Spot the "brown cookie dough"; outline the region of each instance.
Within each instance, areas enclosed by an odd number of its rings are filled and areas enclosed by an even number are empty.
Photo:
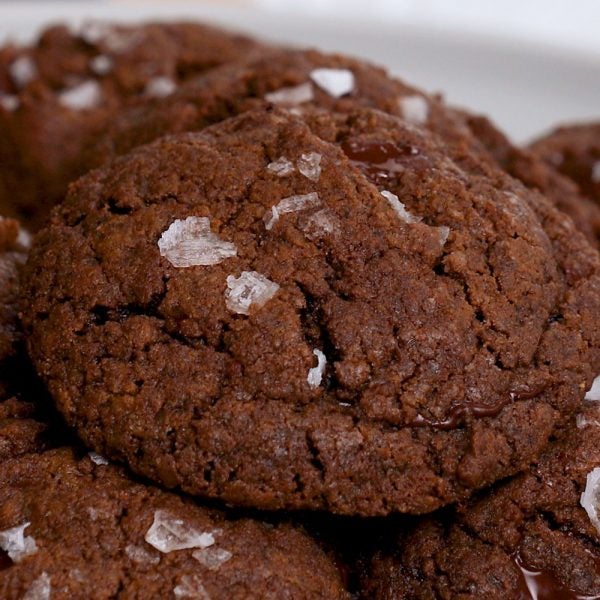
[[[131,27],[91,21],[76,32],[61,26],[46,29],[34,45],[27,47],[6,46],[0,52],[0,210],[20,218],[33,227],[41,225],[52,205],[63,198],[68,183],[86,171],[79,158],[85,140],[99,134],[121,106],[143,99],[169,96],[182,81],[214,67],[257,51],[262,46],[248,38],[196,23],[158,23]]]
[[[549,446],[536,467],[441,516],[423,521],[409,533],[402,533],[396,537],[388,534],[386,548],[376,552],[362,578],[363,597],[371,600],[437,598],[461,598],[465,599],[500,598],[511,600],[561,599],[570,600],[600,597],[600,403],[590,401],[564,439]]]
[[[385,114],[366,110],[338,118],[322,113],[307,118],[318,138],[301,119],[282,111],[251,112],[196,133],[163,138],[79,179],[34,245],[26,271],[25,296],[30,300],[24,314],[30,354],[63,415],[92,449],[128,463],[132,469],[170,487],[260,508],[305,508],[360,515],[428,512],[522,469],[540,454],[551,433],[576,411],[590,382],[600,346],[598,256],[554,209],[499,171],[471,157],[472,173],[460,168],[431,134]]]
[[[591,176],[594,162],[593,137],[590,130],[581,135],[580,146],[575,145],[576,131],[568,130],[558,132],[534,144],[528,149],[515,147],[487,118],[463,113],[470,130],[483,144],[502,168],[531,188],[538,189],[551,200],[561,210],[572,218],[579,230],[583,232],[591,243],[597,247],[600,243],[600,183],[594,183]],[[600,130],[597,130],[596,145],[595,149],[598,162],[600,160]],[[562,155],[559,149],[562,144],[567,148]],[[588,153],[584,148],[586,143],[590,144]],[[594,185],[597,186],[594,196]],[[600,182],[600,170],[598,176]]]
[[[100,455],[78,458],[67,448],[0,462],[0,549],[0,596],[5,600],[32,598],[36,600],[134,598],[229,600],[299,598],[328,600],[349,598],[342,585],[340,573],[331,559],[300,527],[282,523],[271,524],[198,506],[189,500],[128,479],[120,469],[108,464]]]

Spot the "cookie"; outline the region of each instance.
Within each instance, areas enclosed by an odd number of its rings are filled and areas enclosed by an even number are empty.
[[[333,561],[299,526],[276,522],[272,524],[199,506],[189,500],[130,480],[122,471],[95,454],[79,459],[71,450],[61,449],[0,462],[0,556],[0,596],[7,600],[26,598],[47,599],[170,598],[229,599],[269,598],[344,599],[349,597],[344,590],[340,574]]]
[[[597,247],[600,243],[600,184],[594,184],[591,176],[594,162],[592,149],[588,157],[584,154],[591,145],[586,147],[586,143],[593,143],[593,132],[580,133],[560,130],[555,134],[534,144],[528,149],[516,147],[486,118],[463,113],[471,131],[505,170],[531,188],[538,189],[555,203],[557,207],[572,218],[579,230],[583,232],[592,244]],[[570,139],[577,135],[582,135],[578,150],[570,150],[576,145]],[[596,147],[596,153],[600,161],[600,141]],[[563,144],[569,149],[561,153],[558,148]],[[594,195],[593,185],[598,186]],[[596,138],[600,139],[599,130]]]
[[[362,106],[374,108],[400,117],[413,125],[427,127],[452,146],[455,159],[474,154],[494,161],[528,187],[540,190],[560,209],[570,215],[578,227],[594,245],[598,244],[599,209],[580,195],[574,185],[528,151],[516,147],[488,120],[448,106],[438,97],[430,96],[400,80],[390,77],[385,70],[366,62],[339,55],[326,54],[312,50],[273,50],[257,58],[226,65],[187,83],[171,96],[158,102],[146,103],[124,111],[109,125],[99,140],[94,139],[83,160],[89,167],[101,165],[111,158],[168,133],[199,130],[208,125],[249,109],[271,104],[285,107],[294,112],[300,112],[308,106],[316,106],[344,113]]]
[[[321,111],[305,121],[284,111],[253,111],[196,133],[165,137],[79,179],[35,242],[26,268],[24,321],[30,355],[62,414],[91,449],[127,463],[135,472],[188,493],[266,509],[323,509],[342,514],[375,515],[429,512],[525,467],[540,454],[552,432],[576,411],[595,373],[590,366],[600,349],[598,257],[568,221],[500,171],[472,157],[472,174],[457,165],[433,135],[385,114],[366,110],[337,118]]]
[[[179,84],[192,76],[224,63],[251,54],[262,46],[249,38],[200,24],[188,23],[155,23],[142,26],[123,26],[91,21],[76,32],[59,25],[45,30],[34,45],[27,47],[5,46],[0,52],[0,211],[20,218],[34,228],[42,223],[52,205],[62,198],[70,181],[83,173],[80,155],[85,140],[99,134],[121,106],[147,98],[164,97],[173,92]]]
[[[423,521],[409,533],[401,533],[396,537],[388,535],[387,546],[376,553],[362,579],[363,597],[368,599],[439,598],[505,598],[509,600],[552,598],[571,599],[600,597],[600,404],[590,402],[577,418],[577,423],[563,440],[551,443],[537,466],[442,516]]]

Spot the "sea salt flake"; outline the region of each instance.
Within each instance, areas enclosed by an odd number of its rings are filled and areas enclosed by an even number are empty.
[[[49,600],[51,593],[51,581],[49,576],[46,572],[42,572],[38,578],[34,580],[26,592],[22,597],[22,600]]]
[[[263,275],[255,271],[243,271],[237,279],[234,275],[229,275],[226,280],[228,288],[225,293],[226,305],[229,310],[238,314],[248,315],[251,307],[255,307],[259,308],[265,305],[277,292],[280,286]]]
[[[60,92],[58,98],[60,104],[67,108],[74,110],[87,110],[92,109],[100,105],[102,101],[102,90],[100,85],[97,81],[89,80],[81,83],[73,87]]]
[[[147,96],[159,98],[163,98],[169,96],[176,90],[177,86],[176,82],[171,79],[171,78],[163,76],[158,76],[149,80],[146,85],[144,92]]]
[[[205,548],[214,544],[215,540],[212,532],[205,532],[199,531],[185,522],[184,520],[176,518],[166,511],[157,510],[154,515],[154,519],[153,523],[146,533],[145,538],[146,542],[161,552],[168,553],[173,551],[194,548]]]
[[[0,546],[9,556],[13,562],[18,563],[24,558],[37,552],[38,548],[33,537],[24,535],[24,531],[30,524],[30,522],[25,522],[20,525],[14,527],[0,532]]]
[[[600,535],[600,467],[594,469],[587,475],[586,482],[586,487],[583,493],[582,493],[580,501],[581,505],[586,511],[590,520]]]
[[[295,169],[293,163],[283,156],[275,161],[268,164],[267,169],[279,177],[283,177],[288,175],[292,173]]]
[[[279,219],[281,215],[294,212],[300,211],[320,204],[320,200],[316,191],[308,194],[291,196],[283,199],[275,206],[270,209],[265,215],[263,219],[266,230],[271,230],[274,225]]]
[[[600,161],[596,161],[593,166],[591,173],[591,177],[592,181],[596,183],[600,183]]]
[[[309,152],[301,155],[297,162],[299,172],[310,180],[316,182],[319,180],[321,172],[321,168],[320,164],[322,159],[322,155],[315,152]]]
[[[209,218],[192,216],[182,220],[175,220],[161,236],[158,242],[158,246],[161,256],[165,257],[174,266],[180,268],[195,266],[209,266],[219,264],[225,259],[237,256],[237,250],[235,244],[223,240],[211,231]]]
[[[335,98],[339,98],[352,92],[355,87],[355,78],[353,72],[347,69],[319,68],[314,70],[310,73],[310,77],[317,85],[331,96]]]
[[[94,57],[90,62],[90,67],[92,71],[98,75],[105,75],[111,71],[113,67],[113,60],[109,56],[100,54]]]
[[[381,191],[381,195],[387,200],[398,216],[402,220],[408,224],[412,224],[420,222],[422,220],[420,217],[416,217],[410,214],[406,209],[404,204],[400,201],[396,195],[386,190]]]
[[[600,375],[594,379],[591,387],[588,391],[585,396],[585,400],[592,401],[600,401]]]
[[[439,233],[440,243],[442,247],[445,246],[446,243],[448,239],[450,232],[450,228],[446,226],[441,226],[437,228]]]
[[[90,459],[94,464],[99,465],[108,465],[109,461],[105,458],[99,454],[94,452],[89,452],[88,455]]]
[[[0,106],[5,110],[9,112],[13,112],[19,107],[20,103],[18,96],[9,94],[0,94]]]
[[[337,228],[336,218],[326,209],[321,209],[308,218],[302,230],[311,238],[334,233]]]
[[[100,21],[88,21],[82,25],[79,32],[79,36],[86,42],[91,45],[97,45],[102,43],[110,50],[116,53],[121,53],[130,49],[143,39],[143,31],[139,30],[120,30],[108,23]]]
[[[173,590],[175,598],[187,598],[195,600],[210,600],[210,596],[204,586],[200,577],[196,575],[185,575],[181,577],[180,582]]]
[[[12,79],[17,87],[22,88],[32,81],[37,75],[37,68],[32,58],[25,56],[20,56],[11,63],[9,70]]]
[[[274,104],[288,106],[293,106],[312,101],[314,99],[314,95],[312,85],[308,82],[295,86],[282,88],[273,92],[265,94],[265,100]]]
[[[416,95],[400,97],[398,102],[403,118],[411,123],[418,125],[426,123],[429,115],[429,104],[422,96]]]
[[[139,545],[130,544],[125,547],[125,554],[134,562],[140,564],[144,564],[157,565],[160,561],[160,555],[150,551]]]
[[[318,363],[316,367],[311,368],[308,373],[307,380],[308,384],[312,389],[316,389],[320,386],[327,362],[326,358],[323,352],[318,349],[314,349],[313,353],[317,358]]]
[[[579,414],[576,418],[576,426],[580,429],[590,426],[600,427],[600,420],[587,418],[584,414]]]
[[[210,547],[208,548],[194,551],[192,555],[197,561],[210,570],[218,570],[223,564],[231,559],[233,555],[231,552],[222,548]]]

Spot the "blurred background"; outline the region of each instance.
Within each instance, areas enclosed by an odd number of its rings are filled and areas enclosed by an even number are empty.
[[[28,39],[45,23],[66,20],[75,24],[85,19],[94,18],[130,21],[189,18],[206,20],[283,43],[340,51],[367,58],[386,66],[399,76],[430,91],[440,91],[452,102],[491,115],[518,142],[524,141],[559,122],[600,117],[600,0],[453,0],[300,0],[180,0],[168,3],[149,0],[98,0],[94,1],[0,0],[0,39]]]

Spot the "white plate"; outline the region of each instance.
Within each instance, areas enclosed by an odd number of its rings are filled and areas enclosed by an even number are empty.
[[[99,18],[131,21],[183,17],[203,19],[252,33],[271,40],[344,52],[373,60],[386,66],[399,76],[430,91],[442,91],[451,102],[489,115],[517,141],[524,141],[560,122],[600,118],[600,59],[597,53],[562,49],[541,43],[527,43],[518,38],[474,34],[473,30],[447,29],[402,21],[379,22],[339,16],[334,19],[330,13],[310,16],[272,9],[218,4],[181,3],[165,5],[142,4],[62,3],[49,2],[32,5],[25,2],[13,6],[0,5],[0,39],[31,37],[37,29],[50,22],[65,20],[75,24],[86,18]]]

